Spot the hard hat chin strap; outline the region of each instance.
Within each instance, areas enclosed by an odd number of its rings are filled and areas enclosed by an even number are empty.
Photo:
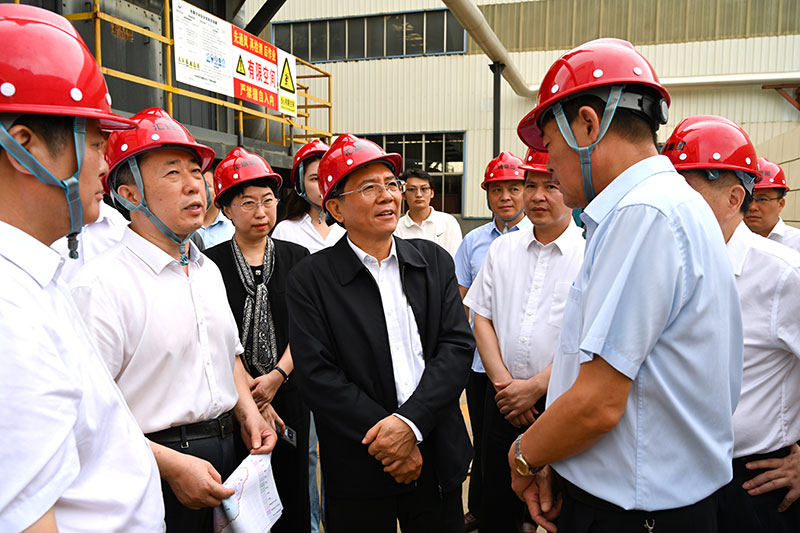
[[[619,102],[622,96],[624,86],[616,85],[611,87],[600,124],[599,133],[596,141],[585,147],[579,147],[564,112],[560,101],[553,105],[553,112],[562,136],[569,147],[578,152],[580,159],[582,180],[585,198],[588,205],[596,196],[593,188],[591,166],[591,153],[599,142],[603,139],[614,116]]]
[[[304,180],[305,164],[304,162],[300,162],[296,173],[295,192],[307,203],[313,208],[316,209],[317,213],[318,223],[322,224],[324,213],[322,207],[312,202],[306,193]],[[332,225],[330,222],[328,225]]]
[[[524,213],[524,208],[519,211],[519,212],[509,219],[505,219],[493,211],[493,210],[487,196],[487,205],[490,211],[491,211],[495,218],[503,222],[504,226],[502,233],[504,234],[508,232],[510,223],[517,219],[520,215]]]
[[[77,235],[81,232],[83,225],[83,215],[79,192],[79,179],[84,159],[86,127],[86,117],[73,117],[73,134],[77,166],[76,173],[64,180],[59,180],[30,153],[13,138],[4,125],[0,124],[0,146],[44,184],[62,188],[66,198],[70,216],[70,229],[67,236],[68,240],[69,258],[78,259],[77,245],[78,247]]]
[[[181,266],[187,266],[189,262],[188,255],[186,249],[186,244],[190,239],[193,232],[181,239],[152,212],[147,205],[144,190],[143,182],[138,164],[135,157],[130,157],[126,162],[129,166],[137,187],[141,193],[142,197],[139,204],[134,204],[128,200],[120,196],[114,187],[111,191],[114,200],[131,212],[138,211],[144,214],[162,234],[177,244],[179,248],[180,260]]]

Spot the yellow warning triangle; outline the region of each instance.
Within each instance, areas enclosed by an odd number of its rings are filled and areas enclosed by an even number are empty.
[[[237,73],[243,76],[247,76],[245,69],[242,58],[240,54],[237,65],[236,70]]]
[[[295,93],[295,86],[292,78],[291,71],[288,64],[288,59],[284,59],[284,64],[282,70],[280,81],[280,88],[285,91],[292,93]]]

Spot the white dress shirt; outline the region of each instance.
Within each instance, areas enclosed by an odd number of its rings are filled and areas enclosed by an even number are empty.
[[[388,335],[398,406],[402,406],[414,392],[418,386],[425,368],[422,344],[414,314],[403,291],[395,242],[393,238],[390,255],[379,263],[377,259],[363,251],[348,238],[348,244],[376,281],[380,294]],[[422,434],[415,424],[404,416],[394,413],[399,418],[406,422],[413,431],[418,442],[422,442]]]
[[[492,321],[504,364],[514,379],[527,379],[538,374],[552,362],[556,350],[569,289],[582,264],[585,243],[581,231],[570,218],[569,227],[554,241],[544,246],[535,238],[533,229],[506,234],[492,242],[482,266],[463,303],[478,314]]]
[[[778,221],[770,232],[768,236],[769,239],[774,240],[799,252],[800,252],[800,229],[788,225],[779,217]]]
[[[69,258],[67,237],[60,238],[51,245],[65,260],[60,277],[65,283],[69,284],[86,262],[94,258],[120,241],[129,223],[117,210],[104,202],[100,202],[100,210],[98,218],[95,222],[85,225],[78,237],[78,249],[79,256],[76,260]]]
[[[800,253],[751,232],[742,222],[727,244],[736,277],[743,314],[744,358],[741,397],[733,416],[734,428],[734,457],[771,452],[800,440],[800,316]]]
[[[344,228],[338,224],[330,225],[330,231],[325,239],[319,234],[312,223],[310,215],[306,212],[300,220],[285,220],[278,223],[271,235],[273,238],[294,243],[304,247],[309,250],[309,253],[314,253],[324,248],[330,247],[337,243],[346,232]]]
[[[149,433],[176,426],[215,418],[232,409],[238,400],[233,378],[235,355],[243,352],[236,324],[228,303],[224,284],[218,267],[190,244],[188,277],[178,261],[128,228],[122,241],[87,265],[71,285],[72,294],[94,336],[101,353],[143,431]]]
[[[60,276],[63,259],[54,251],[19,229],[0,222],[0,277],[4,286],[0,296],[0,333],[3,363],[0,367],[0,433],[3,439],[3,450],[0,454],[0,531],[20,531],[28,527],[54,506],[59,531],[101,532],[116,531],[159,532],[163,530],[164,510],[159,472],[147,442],[97,352]]]
[[[437,211],[431,206],[429,216],[418,225],[411,217],[409,211],[400,218],[394,234],[403,239],[420,238],[435,242],[444,248],[454,257],[462,240],[462,235],[460,227],[456,219],[450,214]]]

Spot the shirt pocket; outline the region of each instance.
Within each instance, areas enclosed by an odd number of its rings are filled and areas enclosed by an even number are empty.
[[[566,354],[573,354],[579,351],[583,323],[582,310],[582,291],[573,284],[569,288],[568,294],[563,312],[563,319],[560,336],[560,343],[561,351]]]
[[[562,325],[566,305],[570,290],[571,283],[567,282],[557,282],[554,288],[548,318],[548,324],[552,326],[560,328]]]

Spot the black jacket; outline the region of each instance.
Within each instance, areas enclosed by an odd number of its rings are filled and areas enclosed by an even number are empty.
[[[379,290],[374,279],[352,250],[346,239],[303,260],[290,272],[287,287],[290,344],[301,394],[314,413],[320,442],[321,462],[326,489],[337,497],[381,497],[410,490],[409,486],[397,484],[361,442],[367,430],[394,411],[414,422],[424,437],[420,448],[425,466],[434,468],[438,483],[443,490],[451,490],[463,483],[473,453],[459,404],[460,395],[467,382],[475,344],[458,291],[452,258],[444,249],[429,241],[419,239],[407,240],[395,238],[403,289],[414,314],[422,342],[425,367],[420,383],[410,398],[398,409],[388,335]]]

